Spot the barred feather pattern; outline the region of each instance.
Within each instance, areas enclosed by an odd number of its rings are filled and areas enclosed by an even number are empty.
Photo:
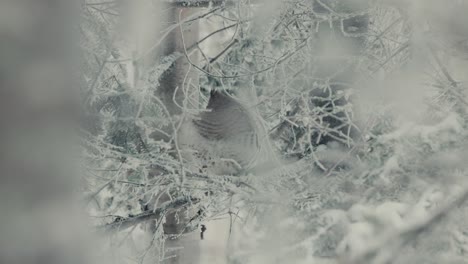
[[[199,144],[193,144],[196,150],[200,153],[199,158],[213,165],[213,163],[224,163],[224,166],[217,166],[216,172],[221,173],[234,173],[242,170],[246,170],[255,166],[257,157],[260,149],[256,127],[254,122],[246,107],[230,96],[223,92],[217,91],[212,91],[206,112],[200,114],[192,121],[194,129],[199,137],[197,140]]]

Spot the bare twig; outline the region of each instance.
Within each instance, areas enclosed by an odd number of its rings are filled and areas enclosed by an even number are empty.
[[[237,23],[230,25],[217,30],[212,32],[198,41],[187,48],[187,51],[191,51],[192,50],[197,46],[212,36],[216,34],[231,28],[239,24]]]
[[[213,6],[217,6],[234,5],[236,1],[229,0],[167,0],[167,2],[176,7],[196,8]]]
[[[238,42],[236,39],[234,40],[220,52],[214,57],[215,58],[210,59],[209,64],[211,64],[218,60],[225,52],[229,50],[232,46]]]

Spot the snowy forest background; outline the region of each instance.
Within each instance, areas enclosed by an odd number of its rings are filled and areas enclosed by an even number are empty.
[[[80,28],[83,53],[83,95],[88,120],[83,135],[86,203],[92,222],[106,233],[104,242],[116,263],[467,263],[466,199],[467,195],[467,103],[466,74],[468,54],[468,3],[464,1],[347,1],[329,0],[241,1],[173,1],[169,3],[153,1],[87,1],[83,9]],[[269,170],[243,171],[237,175],[220,175],[198,167],[183,153],[195,151],[178,144],[178,134],[187,120],[205,110],[210,90],[225,90],[249,107],[263,129],[262,140],[267,141],[272,158]],[[199,238],[201,224],[206,226],[205,241]],[[167,234],[176,225],[176,233]]]
[[[0,263],[166,263],[191,264],[350,263],[468,263],[468,227],[466,223],[468,191],[468,71],[468,1],[464,0],[148,0],[79,0],[73,16],[64,1],[24,1],[10,1],[0,9],[1,56],[0,81],[2,88],[2,144],[5,150],[1,190],[0,241]],[[261,151],[254,167],[245,168],[236,161],[219,158],[232,147],[214,149],[207,164],[200,161],[196,141],[188,125],[205,111],[213,91],[224,93],[243,105],[256,124]],[[234,163],[235,172],[220,173],[220,162]],[[80,69],[69,72],[78,63]]]

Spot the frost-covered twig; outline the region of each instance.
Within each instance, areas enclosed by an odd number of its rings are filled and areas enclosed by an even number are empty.
[[[177,210],[182,208],[191,204],[198,203],[199,199],[191,197],[180,197],[175,199],[161,204],[161,206],[154,210],[148,211],[142,213],[128,218],[118,219],[112,223],[101,226],[97,228],[100,231],[109,232],[123,230],[127,228],[141,223],[150,220],[159,218],[165,215],[168,211]]]

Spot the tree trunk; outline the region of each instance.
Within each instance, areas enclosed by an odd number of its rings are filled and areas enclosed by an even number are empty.
[[[198,40],[198,21],[194,21],[182,25],[172,30],[166,38],[158,51],[157,57],[160,59],[171,54],[178,53],[183,54],[160,79],[160,86],[155,92],[156,96],[162,101],[172,116],[180,115],[183,112],[181,108],[184,104],[185,95],[184,90],[190,94],[193,89],[198,89],[198,79],[196,69],[190,67],[190,64],[185,55],[185,49],[194,43]],[[180,237],[174,239],[170,238],[165,243],[166,256],[176,255],[168,259],[162,263],[173,264],[194,264],[199,263],[200,247],[200,233],[196,231],[185,233],[184,229],[190,217],[196,213],[191,211],[186,217],[186,211],[180,211],[177,216],[175,212],[171,212],[166,215],[166,223],[163,225],[165,234],[170,235],[178,235],[184,232]],[[194,14],[198,9],[194,8],[177,6],[170,4],[166,4],[160,7],[161,13],[158,17],[160,23],[171,25],[180,22]],[[194,53],[188,56],[192,62],[197,63],[197,53]],[[154,138],[158,140],[168,140],[161,134],[154,134]],[[168,134],[173,135],[172,126],[165,129]],[[163,197],[160,202],[168,201],[169,197]],[[160,28],[164,30],[164,25]]]

